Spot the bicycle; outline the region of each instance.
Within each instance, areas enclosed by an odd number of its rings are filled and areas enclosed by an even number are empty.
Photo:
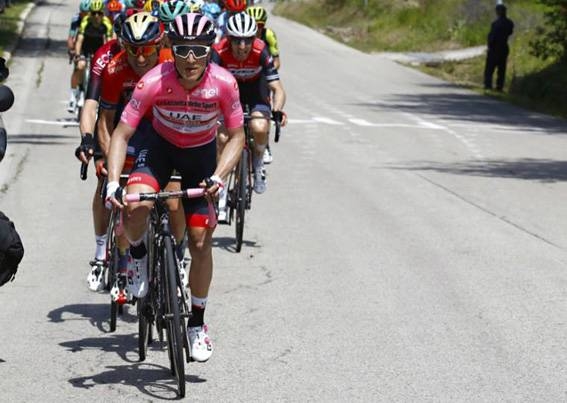
[[[188,303],[189,297],[180,275],[179,264],[176,254],[175,239],[171,233],[168,210],[165,201],[170,198],[186,198],[203,197],[206,189],[200,188],[194,188],[179,191],[167,192],[127,194],[124,198],[128,202],[153,201],[154,205],[150,214],[148,233],[148,258],[149,270],[148,277],[149,285],[148,294],[138,300],[139,338],[139,357],[141,362],[146,359],[147,347],[151,341],[152,325],[156,327],[160,341],[163,341],[163,333],[164,329],[166,334],[171,373],[176,377],[179,398],[183,398],[185,394],[185,362],[191,362],[189,343],[188,345],[186,322],[190,316]],[[216,224],[216,214],[213,206],[209,201],[209,226],[213,228]]]
[[[253,151],[255,147],[254,139],[250,132],[248,125],[249,121],[255,119],[268,119],[265,117],[251,117],[249,112],[245,110],[244,116],[245,144],[239,161],[235,168],[229,175],[227,186],[228,197],[227,204],[229,211],[227,215],[227,224],[231,225],[233,218],[235,221],[235,250],[239,253],[242,247],[245,216],[246,210],[251,210],[253,183],[253,179],[255,174],[255,170],[253,162]],[[279,142],[281,117],[273,112],[269,119],[275,123],[275,143]]]

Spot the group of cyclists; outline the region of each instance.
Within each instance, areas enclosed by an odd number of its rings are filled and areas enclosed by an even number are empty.
[[[220,222],[226,215],[226,179],[238,162],[245,143],[244,110],[250,112],[249,132],[254,139],[254,191],[261,194],[267,189],[264,164],[272,161],[268,150],[269,119],[274,118],[284,125],[287,119],[283,111],[286,95],[278,74],[279,54],[275,33],[266,28],[267,12],[262,6],[247,5],[246,0],[226,0],[222,3],[199,0],[148,1],[130,0],[81,0],[78,14],[73,19],[68,40],[68,51],[74,61],[69,108],[74,110],[85,61],[90,58],[90,75],[80,121],[81,142],[75,154],[85,165],[94,159],[98,179],[92,202],[92,208],[96,246],[88,278],[89,289],[96,291],[103,290],[109,208],[122,209],[124,232],[116,241],[119,251],[119,271],[128,273],[128,283],[125,289],[119,289],[117,284],[111,284],[111,298],[117,298],[124,292],[128,299],[141,298],[148,292],[146,231],[152,202],[124,203],[122,196],[126,193],[151,192],[199,187],[205,188],[205,198],[169,202],[172,233],[176,239],[178,260],[182,260],[187,245],[191,256],[189,272],[185,277],[191,292],[192,314],[188,322],[189,347],[193,360],[203,362],[210,358],[213,348],[204,319],[213,267],[212,240],[214,229],[209,222],[209,203],[218,201]],[[181,176],[181,182],[169,182],[173,172]],[[127,181],[121,180],[121,174],[128,174]]]

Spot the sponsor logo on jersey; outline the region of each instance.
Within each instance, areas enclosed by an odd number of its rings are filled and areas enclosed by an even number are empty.
[[[131,98],[129,102],[131,107],[135,110],[137,111],[139,110],[141,105],[141,101],[135,98]]]
[[[218,96],[219,92],[218,88],[214,87],[216,88],[204,88],[196,90],[191,93],[192,96],[200,96],[204,98],[211,98],[217,96]]]

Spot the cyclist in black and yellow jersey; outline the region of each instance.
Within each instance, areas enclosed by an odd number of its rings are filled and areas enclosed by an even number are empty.
[[[246,11],[256,22],[258,30],[256,36],[261,39],[265,42],[271,56],[272,56],[275,68],[278,69],[280,68],[280,64],[279,51],[277,42],[277,38],[275,32],[269,28],[266,28],[265,26],[268,16],[267,12],[264,7],[258,6],[251,6],[253,7],[248,7]]]
[[[75,46],[75,57],[74,55],[75,67],[71,80],[71,86],[72,96],[70,104],[68,108],[69,112],[74,112],[76,102],[79,94],[79,89],[86,65],[86,58],[92,56],[100,46],[113,37],[113,30],[112,23],[108,17],[104,16],[104,5],[102,0],[92,0],[90,4],[90,11],[81,21]]]

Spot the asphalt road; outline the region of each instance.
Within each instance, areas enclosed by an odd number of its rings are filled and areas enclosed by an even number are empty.
[[[362,54],[295,23],[270,16],[269,23],[277,31],[282,51],[282,81],[287,91],[290,123],[274,150],[274,162],[269,167],[269,189],[263,196],[255,195],[246,226],[242,254],[233,253],[233,228],[220,226],[215,235],[215,273],[206,316],[217,351],[208,363],[187,366],[188,399],[201,401],[567,401],[566,341],[567,259],[567,212],[563,203],[567,196],[567,125],[563,121],[528,112],[458,88],[375,55]],[[24,40],[13,61],[10,81],[17,98],[15,107],[4,116],[10,135],[8,158],[2,163],[0,209],[15,221],[27,250],[16,281],[0,289],[0,399],[4,402],[158,401],[175,399],[174,383],[167,372],[167,354],[156,345],[145,363],[137,362],[137,326],[133,308],[120,319],[116,333],[108,333],[108,295],[88,292],[85,282],[94,243],[89,207],[95,181],[81,182],[73,151],[78,142],[78,128],[65,126],[69,67],[65,53],[65,40],[72,7],[61,0],[42,3],[30,15]]]

